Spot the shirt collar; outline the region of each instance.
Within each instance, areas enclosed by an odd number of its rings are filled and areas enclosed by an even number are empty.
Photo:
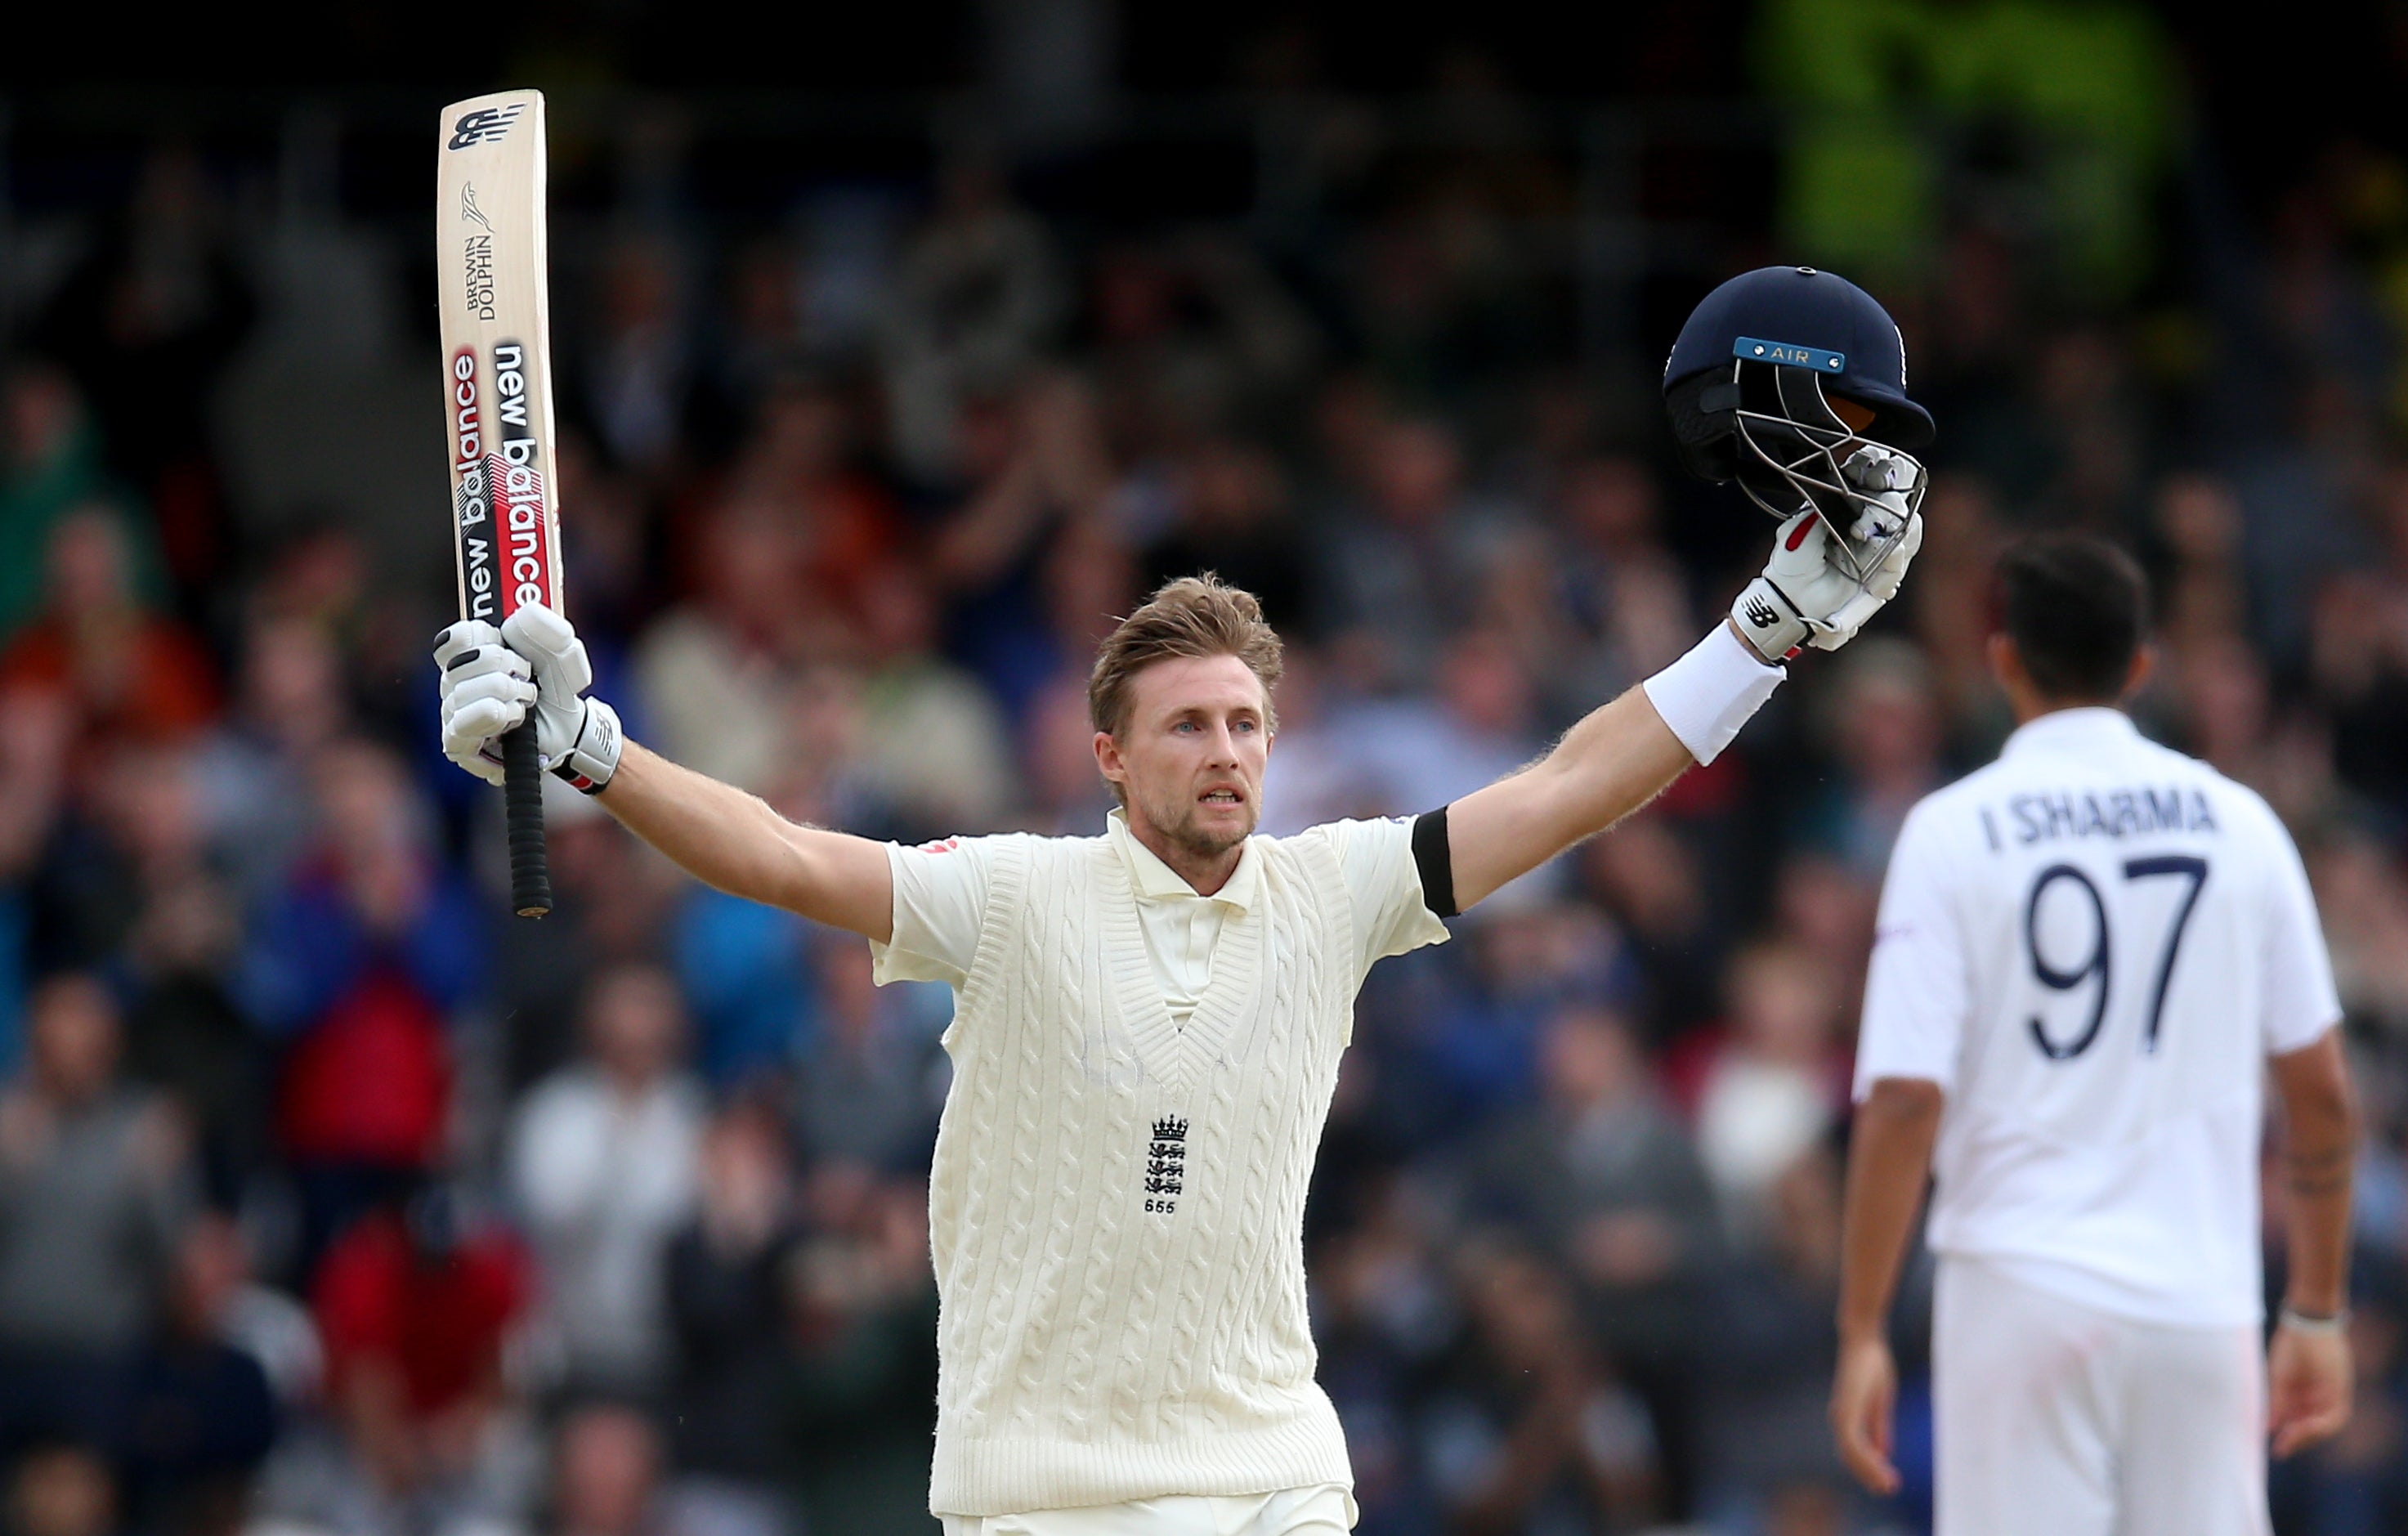
[[[1124,810],[1116,808],[1108,813],[1107,835],[1121,855],[1129,873],[1134,892],[1142,900],[1161,900],[1178,898],[1214,900],[1243,913],[1254,903],[1258,881],[1257,857],[1251,837],[1243,847],[1237,867],[1223,886],[1209,897],[1202,897],[1181,876],[1130,833]]]
[[[2003,745],[2002,755],[2035,748],[2053,748],[2125,740],[2137,738],[2137,727],[2124,711],[2108,706],[2089,706],[2055,711],[2036,717],[2014,731]]]

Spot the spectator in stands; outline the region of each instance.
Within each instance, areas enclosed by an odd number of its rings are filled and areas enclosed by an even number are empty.
[[[863,471],[858,461],[854,411],[849,398],[830,381],[794,373],[777,380],[759,406],[752,434],[727,473],[730,498],[767,509],[796,530],[801,542],[801,576],[819,603],[840,605],[853,596],[879,566],[901,557],[904,530],[894,496],[882,482]]]
[[[1328,633],[1351,635],[1345,644],[1366,682],[1382,688],[1403,687],[1434,672],[1441,641],[1470,615],[1479,564],[1469,556],[1495,510],[1467,504],[1463,451],[1455,430],[1437,419],[1384,421],[1364,434],[1356,500],[1332,526],[1321,558],[1322,625]]]
[[[214,668],[205,651],[182,626],[145,607],[135,586],[127,532],[113,510],[88,503],[61,517],[53,526],[47,554],[47,595],[41,613],[0,651],[0,689],[31,687],[55,691],[71,700],[86,744],[125,740],[154,742],[189,739],[212,720],[219,706]]]
[[[121,1448],[130,1516],[136,1529],[162,1536],[236,1536],[246,1528],[251,1482],[271,1448],[279,1428],[277,1401],[263,1362],[229,1336],[246,1270],[239,1236],[226,1218],[212,1214],[190,1225],[176,1255],[173,1279],[161,1325],[135,1368],[122,1412],[125,1430]]]
[[[979,674],[1010,718],[1022,720],[1040,689],[1089,653],[1078,632],[1095,624],[1133,579],[1094,581],[1105,563],[1124,554],[1106,522],[1114,472],[1092,391],[1073,374],[1052,371],[973,403],[963,411],[960,434],[966,493],[957,507],[935,527],[926,558],[938,590],[952,610],[947,649]]]
[[[1943,728],[1931,668],[1922,655],[1904,641],[1878,636],[1859,652],[1852,648],[1829,697],[1825,737],[1842,774],[1810,808],[1804,837],[1844,865],[1876,880],[1907,811],[1943,780],[1939,760]]]
[[[665,1469],[662,1436],[651,1418],[635,1408],[620,1402],[597,1401],[573,1407],[562,1417],[555,1430],[549,1517],[545,1525],[546,1536],[718,1536],[708,1525],[681,1527],[664,1521],[660,1486]]]
[[[509,1183],[541,1268],[541,1313],[563,1357],[564,1378],[575,1387],[627,1392],[647,1391],[664,1381],[673,1348],[661,1289],[666,1247],[693,1213],[704,1111],[700,1086],[681,1069],[684,1009],[672,978],[656,967],[630,964],[604,970],[590,987],[584,1012],[585,1058],[539,1083],[517,1109],[510,1142]]]
[[[208,1198],[231,1208],[267,1156],[264,1059],[257,1030],[233,997],[232,970],[241,940],[239,902],[208,859],[208,827],[188,754],[123,754],[106,782],[123,847],[139,877],[137,902],[120,952],[120,984],[125,989],[126,1065],[131,1077],[167,1092],[191,1122]]]
[[[120,1023],[116,1003],[97,977],[63,973],[42,983],[30,1002],[27,1068],[0,1093],[0,1444],[45,1435],[105,1443],[113,1428],[110,1396],[159,1313],[192,1194],[187,1142],[181,1120],[156,1098],[127,1086],[119,1079]]]
[[[1829,960],[1795,943],[1773,940],[1755,943],[1733,956],[1728,970],[1728,1026],[1719,1041],[1700,1041],[1693,1075],[1698,1150],[1731,1236],[1745,1247],[1767,1242],[1773,1226],[1774,1190],[1796,1160],[1831,1133],[1845,1103],[1845,1058],[1838,1044],[1840,986]]]
[[[1827,1428],[1826,1403],[1834,1348],[1829,1321],[1839,1294],[1841,1168],[1829,1147],[1807,1149],[1774,1179],[1768,1197],[1769,1219],[1762,1242],[1738,1254],[1714,1278],[1711,1326],[1701,1331],[1699,1357],[1703,1500],[1721,1529],[1748,1529],[1748,1521],[1769,1519],[1768,1504],[1807,1499],[1806,1489],[1820,1488],[1844,1506],[1846,1481]]]
[[[798,1142],[808,1160],[841,1159],[885,1170],[924,1170],[951,1072],[938,1040],[951,1017],[953,999],[946,988],[915,982],[882,988],[872,983],[870,957],[865,946],[831,929],[814,933],[814,969],[820,984],[812,1048],[796,1063],[794,1116]]]
[[[1140,556],[1140,586],[1150,592],[1167,581],[1209,570],[1257,596],[1268,621],[1291,641],[1309,633],[1310,552],[1296,527],[1284,472],[1276,457],[1255,444],[1216,437],[1201,444],[1177,463],[1169,489],[1173,510],[1170,524],[1154,535]]]
[[[1374,783],[1381,806],[1391,815],[1416,805],[1443,805],[1529,762],[1539,749],[1531,682],[1507,638],[1494,631],[1470,630],[1455,636],[1436,653],[1432,691],[1373,700],[1343,711],[1337,725],[1350,754]],[[1556,883],[1541,871],[1515,887],[1516,895],[1544,892]]]
[[[1660,495],[1647,466],[1625,455],[1584,458],[1570,467],[1557,493],[1555,514],[1561,527],[1549,570],[1548,606],[1562,613],[1566,644],[1543,674],[1554,716],[1576,720],[1584,701],[1610,696],[1660,668],[1687,648],[1695,624],[1684,573],[1662,541]]]
[[[924,571],[907,559],[888,559],[863,570],[847,585],[866,661],[859,771],[876,782],[896,818],[898,834],[910,840],[995,830],[1005,811],[1019,803],[1020,792],[1005,723],[993,699],[972,675],[937,653],[939,614]]]
[[[44,856],[50,851],[70,785],[68,762],[74,724],[64,700],[46,692],[21,690],[0,690],[0,1073],[15,1069],[24,1043],[23,1005],[36,961],[35,926],[41,899]]]
[[[809,550],[804,531],[759,498],[731,497],[702,513],[693,533],[692,595],[648,626],[632,657],[638,703],[663,752],[681,763],[733,784],[757,791],[772,781],[780,768],[780,697],[792,667],[824,641],[823,612],[809,600],[803,564]]]
[[[15,363],[0,374],[0,640],[11,637],[40,611],[47,553],[56,523],[74,509],[91,504],[122,505],[104,467],[97,434],[72,382],[55,368],[31,360]],[[155,559],[136,562],[154,568]]]
[[[1506,1122],[1475,1150],[1468,1167],[1466,1216],[1476,1222],[1502,1221],[1571,1276],[1585,1323],[1607,1361],[1644,1397],[1665,1444],[1666,1469],[1676,1495],[1684,1479],[1686,1448],[1679,1442],[1687,1419],[1703,1279],[1713,1270],[1721,1247],[1711,1188],[1679,1121],[1659,1098],[1631,1027],[1602,1008],[1572,1006],[1551,1020],[1542,1045],[1546,1095],[1542,1113]]]
[[[234,708],[195,752],[194,773],[211,835],[213,859],[231,876],[246,904],[265,899],[285,878],[313,835],[309,784],[318,755],[347,735],[351,724],[340,657],[328,628],[315,620],[273,612],[255,612],[245,627]]]
[[[802,1233],[787,1141],[776,1116],[757,1102],[740,1099],[720,1112],[704,1136],[699,1207],[694,1221],[670,1245],[666,1285],[678,1345],[676,1376],[668,1395],[678,1481],[675,1496],[681,1510],[713,1511],[739,1536],[780,1536],[789,1529],[787,1496],[780,1482],[791,1470],[781,1421],[792,1374],[792,1273]]]
[[[449,1127],[454,1069],[448,1018],[484,981],[483,929],[472,894],[437,859],[423,805],[397,760],[382,748],[354,739],[327,749],[316,764],[313,784],[320,840],[257,916],[240,964],[237,995],[248,1013],[283,1047],[274,1115],[279,1143],[294,1172],[302,1201],[302,1273],[354,1213],[408,1190],[440,1161]]]
[[[431,1184],[405,1202],[381,1204],[351,1224],[326,1253],[311,1288],[311,1304],[326,1350],[328,1410],[344,1439],[329,1498],[346,1515],[341,1524],[401,1522],[445,1530],[471,1519],[513,1515],[523,1490],[515,1486],[511,1425],[514,1393],[504,1364],[533,1285],[526,1258],[512,1239],[468,1217],[452,1190]]]
[[[203,158],[190,142],[169,138],[151,148],[126,205],[105,222],[32,328],[36,344],[74,377],[99,418],[112,467],[148,502],[184,612],[196,616],[231,551],[222,489],[211,448],[209,411],[219,380],[251,328],[257,305]]]
[[[97,1446],[67,1441],[50,1441],[33,1446],[15,1462],[8,1478],[7,1514],[11,1536],[117,1536],[121,1530],[118,1492],[111,1469]]]
[[[1530,1253],[1481,1246],[1461,1260],[1462,1286],[1472,1324],[1468,1348],[1422,1413],[1435,1489],[1457,1531],[1502,1533],[1551,1529],[1628,1529],[1647,1522],[1662,1494],[1658,1443],[1645,1406],[1617,1382],[1585,1338],[1569,1288],[1559,1271]]]
[[[795,1256],[792,1325],[795,1341],[789,1418],[793,1438],[788,1454],[803,1503],[805,1529],[815,1536],[882,1536],[896,1531],[935,1532],[927,1512],[925,1462],[935,1426],[937,1295],[929,1258],[924,1181],[880,1178],[867,1169],[831,1160],[813,1169],[808,1195],[812,1228]]]
[[[630,232],[612,243],[599,275],[593,341],[580,380],[585,409],[613,464],[641,476],[660,478],[678,466],[687,437],[697,367],[679,252],[673,240],[656,232]]]

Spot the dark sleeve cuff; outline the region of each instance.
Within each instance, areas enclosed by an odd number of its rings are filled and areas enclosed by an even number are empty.
[[[1446,807],[1416,817],[1412,833],[1412,847],[1422,885],[1425,903],[1432,913],[1443,919],[1458,915],[1455,895]]]

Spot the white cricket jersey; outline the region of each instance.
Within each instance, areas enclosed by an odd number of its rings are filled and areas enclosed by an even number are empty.
[[[1253,837],[1221,891],[1201,897],[1139,843],[1116,814],[1101,838],[979,837],[888,851],[896,887],[892,943],[872,946],[876,978],[945,980],[958,998],[944,1043],[955,1067],[929,1172],[931,1255],[941,1303],[931,1511],[949,1516],[1000,1516],[1178,1496],[1228,1497],[1351,1484],[1341,1426],[1316,1375],[1303,1260],[1303,1201],[1365,971],[1379,958],[1447,938],[1424,898],[1408,821],[1334,822],[1288,838]]]
[[[2001,1262],[2028,1283],[2121,1315],[2204,1328],[2256,1322],[2262,1313],[2257,1171],[2264,1057],[2312,1045],[2341,1013],[2307,879],[2290,838],[2260,797],[2200,762],[2144,739],[2120,711],[2089,707],[2046,714],[2014,733],[1998,761],[1921,801],[1903,825],[1884,886],[1855,1074],[1858,1098],[1881,1077],[1929,1079],[1945,1090],[1928,1237],[1933,1249]]]

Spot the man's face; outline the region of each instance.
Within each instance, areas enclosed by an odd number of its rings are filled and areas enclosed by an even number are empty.
[[[1271,739],[1263,685],[1240,657],[1227,655],[1164,660],[1147,667],[1133,678],[1128,720],[1120,737],[1098,732],[1094,742],[1099,768],[1124,792],[1132,828],[1152,827],[1177,849],[1202,857],[1213,857],[1244,841],[1259,822],[1261,783]]]

